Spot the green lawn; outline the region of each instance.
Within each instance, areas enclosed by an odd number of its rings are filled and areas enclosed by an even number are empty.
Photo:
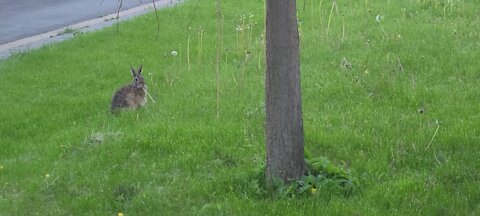
[[[338,0],[336,9],[329,0],[298,1],[298,16],[300,25],[302,86],[306,148],[312,156],[324,156],[349,170],[360,185],[352,196],[340,195],[325,188],[310,196],[291,198],[279,198],[266,192],[256,172],[265,162],[264,117],[264,51],[264,1],[222,1],[223,23],[219,110],[217,110],[217,83],[215,71],[217,23],[214,0],[191,0],[175,7],[159,11],[160,30],[158,41],[156,17],[153,13],[121,23],[117,33],[114,26],[97,32],[76,35],[74,39],[16,55],[0,62],[0,215],[115,215],[119,212],[131,215],[480,215],[480,3],[473,0],[412,0],[356,1]],[[155,102],[149,101],[146,108],[114,115],[108,113],[111,96],[118,87],[131,81],[129,67],[144,64],[145,79]],[[179,53],[175,57],[170,54],[173,50]]]

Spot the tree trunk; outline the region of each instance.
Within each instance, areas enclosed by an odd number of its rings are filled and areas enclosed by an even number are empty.
[[[277,177],[281,178],[284,182],[288,183],[292,180],[298,179],[305,174],[306,168],[304,156],[304,136],[302,116],[300,79],[299,44],[299,39],[296,12],[296,0],[266,0],[266,60],[267,64],[266,71],[265,89],[266,95],[266,143],[267,155],[266,178],[267,184],[271,184],[272,178]]]

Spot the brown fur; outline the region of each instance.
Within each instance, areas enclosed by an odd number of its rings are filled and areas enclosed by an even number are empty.
[[[147,100],[146,99],[146,94],[145,90],[146,86],[144,82],[144,79],[142,75],[142,65],[137,71],[131,66],[131,71],[133,78],[133,82],[130,84],[122,87],[115,92],[112,98],[111,109],[112,112],[116,111],[123,108],[139,108],[145,104]]]

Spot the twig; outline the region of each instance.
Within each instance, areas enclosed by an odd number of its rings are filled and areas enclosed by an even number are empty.
[[[219,118],[220,116],[220,68],[221,54],[223,35],[223,29],[222,31],[223,26],[222,13],[221,0],[216,0],[217,6],[217,35],[217,48],[216,53],[217,51],[216,60],[216,70],[217,90],[217,96],[216,94],[217,104],[216,117]]]
[[[425,149],[425,151],[427,151],[432,143],[435,137],[439,130],[442,123],[437,120],[436,121],[437,126],[436,130],[433,135],[429,143]]]
[[[189,30],[191,26],[193,19],[194,16],[198,8],[200,1],[201,0],[197,0],[197,3],[194,9],[190,15],[189,20],[189,22],[186,29]]]
[[[204,29],[200,28],[197,33],[197,37],[199,38],[198,47],[197,46],[198,51],[197,56],[197,61],[200,68],[201,70],[203,66],[202,62],[203,52],[203,30]]]
[[[154,8],[154,12],[156,17],[157,25],[157,34],[156,39],[157,41],[159,37],[160,25],[159,20],[157,12],[157,9],[155,4],[155,0],[152,0],[152,3]]]
[[[146,88],[144,88],[144,89],[146,93],[152,101],[154,104],[155,102],[155,101],[152,97],[148,92]]]
[[[400,67],[401,72],[405,71],[404,70],[404,68],[399,58],[397,58],[399,69]]]
[[[338,8],[336,1],[337,0],[333,0],[335,8],[336,14],[339,15]]]
[[[188,71],[192,70],[191,69],[190,62],[190,34],[188,34],[187,45],[187,61]]]
[[[327,25],[326,36],[328,37],[330,26],[330,24],[333,12],[336,7],[336,0],[334,0],[332,3],[332,7],[330,12]],[[337,9],[337,13],[338,15],[338,11]]]
[[[379,25],[379,26],[381,30],[384,34],[387,39],[388,35],[388,34],[384,29],[381,23],[379,22],[378,21]]]
[[[435,149],[434,150],[434,157],[437,162],[441,165],[442,165],[442,164],[438,158],[437,157]]]
[[[119,17],[120,11],[122,7],[123,3],[123,0],[118,0],[118,5],[116,18],[115,19],[117,20],[116,31],[117,33],[119,29]]]
[[[248,61],[250,56],[250,52],[246,50],[245,51],[245,58],[243,62],[242,72],[241,77],[241,81],[243,84],[245,74],[245,70],[247,62]]]
[[[414,75],[413,74],[411,75],[412,87],[415,88],[416,87],[416,83]]]

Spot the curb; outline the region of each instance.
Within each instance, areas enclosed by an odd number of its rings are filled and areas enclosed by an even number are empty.
[[[74,24],[51,31],[37,35],[2,44],[0,46],[0,60],[7,58],[13,54],[23,52],[42,47],[47,44],[63,41],[74,37],[74,33],[65,33],[69,30],[84,32],[94,31],[106,27],[110,26],[116,23],[116,21],[122,21],[152,11],[154,7],[153,3],[149,3],[119,12],[119,20],[116,19],[118,13],[115,13],[89,20]],[[167,7],[171,7],[181,2],[181,0],[160,0],[155,2],[155,6],[158,10]]]

